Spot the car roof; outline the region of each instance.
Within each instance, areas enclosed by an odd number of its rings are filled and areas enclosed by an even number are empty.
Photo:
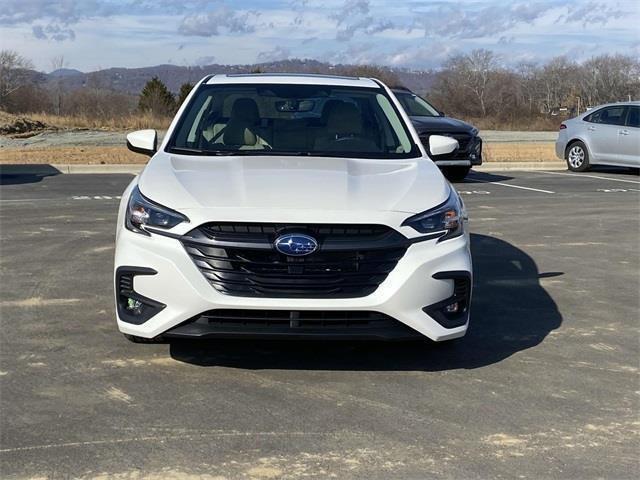
[[[640,105],[640,101],[621,101],[619,102],[615,102],[604,104],[594,106],[589,108],[587,112],[590,113],[596,110],[604,107],[615,106],[620,106],[633,105],[638,106]]]
[[[208,85],[221,84],[287,84],[310,85],[349,86],[353,87],[372,88],[380,88],[379,84],[371,78],[312,74],[269,73],[259,73],[255,74],[218,74],[207,77],[204,82]]]

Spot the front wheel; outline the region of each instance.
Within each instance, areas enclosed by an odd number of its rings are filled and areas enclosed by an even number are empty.
[[[569,146],[566,154],[566,158],[568,169],[575,172],[583,172],[588,170],[590,166],[589,161],[589,157],[587,149],[584,143],[580,141],[576,141]]]
[[[465,167],[459,166],[451,166],[447,167],[441,167],[442,172],[447,179],[451,182],[458,182],[463,180],[467,175],[471,169],[471,167],[463,166]]]

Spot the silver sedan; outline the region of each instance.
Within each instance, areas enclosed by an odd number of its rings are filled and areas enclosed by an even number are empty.
[[[560,158],[566,160],[569,169],[573,171],[587,171],[591,165],[602,164],[636,168],[640,168],[640,102],[623,102],[598,106],[579,116],[561,123],[556,146],[556,155]]]

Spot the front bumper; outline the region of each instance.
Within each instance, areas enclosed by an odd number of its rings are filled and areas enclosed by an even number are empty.
[[[161,335],[181,337],[233,337],[258,336],[280,337],[385,338],[407,338],[419,333],[435,341],[440,341],[461,337],[466,333],[468,322],[468,308],[462,321],[452,328],[445,327],[423,309],[443,302],[455,294],[456,284],[453,278],[439,278],[443,272],[465,272],[470,280],[471,262],[467,235],[438,243],[436,239],[418,242],[411,245],[394,269],[372,294],[355,298],[278,298],[233,296],[217,292],[198,269],[178,239],[158,235],[144,236],[122,229],[117,238],[115,264],[116,272],[132,267],[143,268],[156,273],[133,276],[132,288],[141,299],[149,299],[161,306],[151,317],[139,324],[133,323],[122,315],[118,315],[118,327],[122,333],[148,338]],[[244,326],[221,330],[207,327],[213,323],[201,320],[211,312],[239,310],[261,312],[285,311],[294,313],[294,322],[268,331],[258,328]],[[371,324],[369,329],[324,328],[320,331],[307,324],[306,328],[295,321],[296,313],[303,316],[311,312],[321,312],[329,318],[334,311],[338,319],[347,312],[372,312],[392,319],[396,325]]]

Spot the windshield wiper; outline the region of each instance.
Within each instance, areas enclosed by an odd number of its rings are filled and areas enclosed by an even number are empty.
[[[246,152],[250,155],[259,155],[280,156],[313,156],[313,152],[303,151],[285,151],[263,150],[243,150],[242,153]]]
[[[172,153],[180,153],[196,155],[225,156],[294,156],[316,156],[315,152],[301,151],[277,151],[266,149],[255,150],[251,149],[243,150],[206,150],[183,147],[173,147],[168,150]]]
[[[169,153],[173,153],[191,155],[217,156],[226,156],[237,155],[239,151],[231,151],[209,150],[205,150],[193,148],[185,147],[169,147]]]

